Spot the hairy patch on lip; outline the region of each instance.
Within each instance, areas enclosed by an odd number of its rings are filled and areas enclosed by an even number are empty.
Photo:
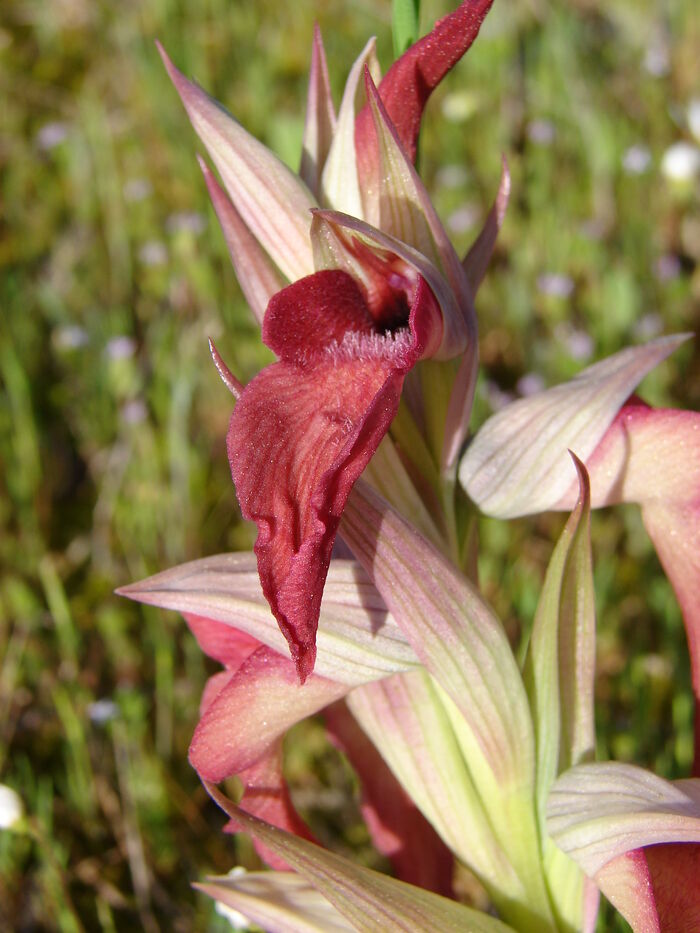
[[[412,343],[412,337],[409,328],[405,326],[394,332],[375,333],[347,332],[341,341],[334,341],[324,349],[324,355],[334,362],[340,363],[363,359],[390,359],[395,361],[410,350]]]

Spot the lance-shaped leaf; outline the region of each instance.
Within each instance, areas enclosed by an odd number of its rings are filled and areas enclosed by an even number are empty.
[[[504,907],[525,902],[527,895],[509,859],[509,851],[497,839],[464,757],[449,717],[430,677],[422,670],[410,674],[395,676],[355,690],[346,699],[349,708],[405,789],[448,846],[482,881],[495,905]]]
[[[396,58],[402,55],[418,38],[420,5],[420,0],[392,0],[392,33],[394,52]]]
[[[467,437],[478,372],[478,358],[477,331],[473,300],[486,272],[505,214],[510,193],[510,174],[505,157],[503,157],[501,178],[496,198],[480,234],[470,249],[462,264],[466,280],[466,287],[462,282],[457,286],[462,297],[461,303],[466,315],[469,328],[469,350],[465,354],[452,381],[449,400],[442,419],[442,442],[440,461],[443,475],[451,475],[457,458]],[[450,281],[456,283],[459,279],[453,274]]]
[[[316,198],[320,200],[321,175],[331,144],[336,127],[336,118],[331,95],[326,57],[319,26],[315,23],[312,51],[301,162],[299,174]]]
[[[624,402],[642,378],[686,339],[687,334],[659,339],[641,347],[628,348],[584,370],[571,381],[508,405],[485,423],[471,442],[461,462],[459,472],[460,481],[469,495],[484,512],[497,517],[510,518],[554,508],[577,480],[567,450],[573,450],[585,463],[596,448]]]
[[[420,660],[452,699],[473,731],[475,741],[497,782],[514,787],[534,787],[534,742],[527,700],[520,674],[503,628],[471,583],[365,483],[359,483],[348,500],[341,534],[369,574]]]
[[[313,271],[309,236],[310,219],[309,209],[315,206],[315,201],[303,182],[261,143],[245,131],[224,108],[178,71],[162,48],[157,45],[165,66],[180,96],[194,128],[210,155],[220,174],[227,192],[246,225],[284,275],[293,281]]]
[[[212,202],[221,226],[238,281],[245,297],[258,322],[262,322],[267,305],[272,296],[283,287],[285,283],[256,239],[251,233],[240,215],[202,158],[198,158]]]
[[[628,851],[661,843],[700,843],[700,779],[688,779],[670,782],[638,767],[614,762],[579,765],[558,778],[553,787],[547,807],[548,829],[556,843],[575,860],[591,878],[611,860]]]
[[[371,76],[366,69],[365,85],[377,141],[379,171],[377,183],[365,192],[365,204],[376,202],[376,208],[366,212],[367,219],[381,230],[412,246],[425,255],[446,277],[456,295],[465,297],[463,313],[473,315],[469,292],[466,286],[466,277],[452,245],[423,184],[404,148],[382,102]],[[470,331],[476,332],[476,322],[470,322]]]
[[[245,831],[258,838],[275,851],[322,894],[361,933],[375,933],[380,930],[390,933],[413,933],[417,929],[430,933],[462,933],[466,930],[472,933],[507,933],[511,928],[495,919],[450,900],[352,863],[305,840],[298,839],[248,815],[230,802],[212,784],[205,784],[212,798]]]
[[[445,896],[451,896],[454,856],[394,776],[383,756],[351,714],[345,702],[341,701],[327,708],[322,715],[331,739],[348,757],[361,782],[361,811],[375,848],[390,860],[397,876],[404,881]]]
[[[504,219],[510,194],[511,183],[510,174],[505,157],[503,157],[501,178],[496,198],[482,229],[463,261],[463,265],[472,293],[476,293],[483,279],[494,249],[497,237]]]
[[[549,564],[537,607],[524,668],[524,679],[533,713],[537,754],[537,796],[541,830],[545,832],[545,805],[556,775],[594,755],[595,742],[593,702],[595,651],[595,614],[590,537],[590,488],[587,471],[575,455],[574,461],[579,474],[579,499],[560,537]]]
[[[214,556],[184,564],[118,590],[120,594],[144,603],[178,611],[184,614],[205,652],[231,668],[240,650],[240,630],[281,654],[286,654],[286,643],[262,593],[255,556],[251,553],[233,553]],[[419,663],[412,649],[365,572],[357,562],[334,559],[331,563],[321,606],[318,637],[319,655],[317,672],[322,676],[351,686],[404,670],[415,669]],[[204,618],[192,620],[192,614]]]
[[[219,903],[243,915],[269,933],[356,933],[356,928],[319,892],[301,876],[292,872],[260,872],[240,873],[235,872],[227,876],[207,878],[205,882],[193,885],[196,889],[208,895]]]
[[[502,795],[492,778],[488,796],[483,793],[484,781],[478,789],[470,767],[475,763],[473,744],[464,740],[464,723],[454,705],[423,670],[400,675],[353,690],[346,701],[353,714],[420,809],[460,860],[472,870],[483,884],[500,916],[518,929],[554,930],[540,865],[532,801],[507,789]]]
[[[360,482],[349,499],[342,527],[342,536],[371,575],[379,591],[419,657],[449,699],[443,699],[476,788],[502,845],[508,845],[519,879],[527,893],[530,908],[541,929],[554,928],[539,860],[539,839],[534,808],[534,740],[527,700],[520,674],[502,626],[473,587],[456,569],[365,484]]]
[[[492,0],[464,0],[457,9],[436,23],[432,31],[408,49],[391,67],[379,86],[379,93],[392,123],[396,126],[400,139],[411,160],[415,161],[417,142],[423,109],[431,93],[471,46],[491,5]],[[358,116],[355,131],[361,182],[374,176],[372,136],[373,128],[370,114],[365,107]]]
[[[359,217],[363,216],[362,197],[359,184],[356,160],[357,156],[355,144],[354,131],[356,113],[364,100],[365,94],[362,77],[366,67],[379,79],[379,66],[375,51],[376,40],[371,38],[354,64],[347,79],[339,112],[337,125],[323,170],[321,180],[321,203],[325,205]]]

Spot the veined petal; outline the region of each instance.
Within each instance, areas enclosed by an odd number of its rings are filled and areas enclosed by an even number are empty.
[[[464,0],[457,9],[436,23],[432,31],[408,49],[391,67],[379,86],[379,92],[390,119],[397,129],[399,137],[411,160],[415,162],[416,146],[423,109],[431,93],[472,44],[493,0]],[[372,150],[367,140],[373,131],[371,117],[365,107],[358,116],[355,133],[358,155]]]
[[[541,826],[543,833],[546,801],[556,775],[594,753],[593,692],[595,653],[595,622],[590,535],[590,486],[585,467],[574,457],[579,476],[579,498],[552,554],[538,603],[523,674],[533,712],[537,752],[537,795]]]
[[[236,668],[247,654],[241,655],[242,642],[248,638],[251,649],[257,640],[281,654],[286,654],[287,646],[261,589],[255,555],[251,553],[218,555],[184,564],[119,590],[120,594],[145,603],[182,612],[204,651],[224,664]],[[316,671],[322,676],[351,686],[419,666],[418,660],[363,569],[354,561],[333,559],[331,563],[322,599],[318,633],[318,659]]]
[[[480,879],[496,902],[522,899],[523,890],[506,852],[495,837],[446,712],[436,692],[433,681],[425,671],[417,671],[410,674],[395,676],[355,690],[347,698],[348,707],[410,796],[449,847]]]
[[[375,933],[380,930],[390,933],[413,933],[417,929],[429,933],[456,933],[467,930],[471,933],[508,933],[511,928],[497,920],[455,902],[358,865],[311,843],[275,829],[264,822],[251,817],[230,802],[212,784],[206,784],[207,790],[218,805],[240,824],[242,830],[256,837],[272,848],[304,877],[346,917],[360,933]]]
[[[231,775],[238,774],[255,765],[265,757],[291,726],[345,695],[349,687],[315,675],[308,678],[304,687],[300,685],[291,661],[263,646],[246,660],[207,708],[195,731],[190,747],[189,761],[203,779],[218,782]]]
[[[352,67],[345,88],[339,112],[337,125],[321,177],[321,204],[359,217],[363,217],[363,205],[358,179],[354,130],[356,113],[359,105],[364,99],[363,73],[366,66],[379,79],[379,66],[375,51],[376,40],[371,38]]]
[[[365,568],[421,661],[456,704],[473,736],[475,753],[482,755],[498,785],[534,789],[534,739],[527,700],[521,677],[502,625],[470,583],[454,567],[363,482],[359,482],[349,498],[343,518],[342,536]]]
[[[465,317],[469,333],[476,337],[476,320],[465,273],[427,192],[411,161],[408,157],[392,124],[370,75],[365,72],[366,91],[374,124],[379,160],[378,182],[373,185],[370,180],[361,180],[361,189],[365,194],[365,203],[376,202],[376,208],[367,212],[367,219],[382,231],[415,248],[445,275],[455,294]]]
[[[555,842],[592,878],[613,858],[631,850],[660,843],[700,843],[700,779],[689,779],[670,782],[636,766],[612,762],[579,765],[568,771],[555,782],[547,805],[548,829]]]
[[[571,381],[511,404],[490,418],[474,437],[461,461],[459,472],[460,481],[469,495],[484,512],[497,517],[510,518],[555,508],[572,486],[576,476],[566,449],[574,451],[585,463],[603,437],[619,409],[641,379],[655,366],[688,338],[686,334],[659,339],[641,347],[628,348],[584,370]]]
[[[331,94],[326,57],[319,26],[315,23],[307,100],[307,104],[300,172],[300,176],[317,199],[321,198],[320,189],[321,175],[336,128],[336,117]]]
[[[383,757],[356,721],[344,702],[340,701],[327,708],[323,714],[327,729],[333,742],[347,755],[361,782],[362,794],[360,803],[362,814],[375,846],[379,852],[389,858],[398,877],[404,881],[445,896],[452,896],[452,875],[454,856],[393,775]]]
[[[293,872],[271,871],[236,874],[220,877],[211,877],[202,883],[194,883],[194,887],[218,902],[240,913],[269,933],[356,933],[356,928],[319,892],[303,877]]]
[[[223,190],[203,159],[198,159],[210,196],[222,229],[237,278],[246,299],[258,322],[262,323],[266,307],[272,296],[284,286],[284,281]]]
[[[245,131],[226,111],[197,85],[186,78],[175,68],[162,47],[157,45],[165,66],[180,96],[194,128],[207,149],[220,174],[229,196],[246,225],[284,275],[292,281],[312,272],[313,268],[309,237],[310,217],[309,210],[315,206],[314,199],[302,181],[261,143]]]
[[[472,295],[475,295],[482,281],[491,258],[498,234],[504,220],[509,198],[511,186],[510,172],[505,157],[503,157],[501,178],[496,198],[482,229],[463,261],[463,267],[471,289]]]

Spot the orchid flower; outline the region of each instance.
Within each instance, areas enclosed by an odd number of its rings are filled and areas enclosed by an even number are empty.
[[[228,452],[242,513],[259,524],[255,554],[219,555],[177,567],[119,591],[136,600],[182,612],[204,651],[224,666],[206,685],[189,757],[212,797],[229,816],[228,831],[248,831],[272,872],[208,880],[200,887],[228,907],[273,930],[356,930],[593,931],[601,890],[645,933],[677,918],[667,878],[681,868],[689,890],[683,909],[698,909],[691,883],[699,837],[697,780],[671,784],[639,770],[593,762],[595,621],[589,517],[592,505],[637,500],[685,611],[697,682],[700,541],[698,537],[700,425],[692,412],[656,412],[628,399],[638,381],[684,339],[669,337],[617,355],[583,372],[574,382],[514,405],[488,422],[471,441],[459,465],[459,479],[476,507],[502,517],[553,508],[572,510],[550,560],[523,665],[518,664],[502,624],[464,571],[465,525],[448,507],[466,434],[476,374],[476,329],[473,302],[502,221],[510,184],[505,167],[495,205],[465,261],[458,260],[413,166],[421,115],[428,95],[474,40],[491,0],[466,0],[398,60],[381,81],[372,41],[352,67],[338,115],[332,105],[322,41],[315,30],[301,171],[297,177],[162,56],[186,108],[224,183],[201,165],[245,295],[262,326],[263,339],[279,358],[243,388],[212,347],[215,364],[237,400],[228,434]],[[322,848],[294,806],[283,772],[283,739],[291,725],[322,711],[330,737],[354,765],[363,787],[362,811],[376,848],[392,861],[397,879],[367,870]],[[458,860],[479,878],[500,920],[453,901],[452,871]],[[214,786],[234,774],[244,786],[236,806]],[[330,558],[337,531],[355,559]],[[660,450],[673,466],[656,475]]]
[[[225,192],[205,166],[203,171],[244,292],[262,325],[263,340],[280,358],[239,392],[226,443],[242,514],[258,524],[256,551],[262,587],[288,643],[302,683],[314,668],[319,609],[335,536],[348,495],[395,419],[404,382],[419,360],[460,358],[459,373],[451,379],[441,467],[452,466],[462,441],[476,377],[476,327],[472,300],[492,248],[507,196],[507,173],[491,217],[464,264],[458,259],[413,164],[423,107],[432,90],[471,45],[493,0],[466,0],[413,46],[381,78],[372,39],[351,70],[337,116],[333,107],[320,31],[315,31],[300,176],[295,175],[199,88],[179,73],[161,48],[163,59],[192,123],[221,176]],[[425,417],[419,391],[412,405],[417,418]]]

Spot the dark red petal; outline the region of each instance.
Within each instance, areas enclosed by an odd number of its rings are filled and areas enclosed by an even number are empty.
[[[372,333],[373,321],[358,285],[350,275],[340,270],[323,270],[298,280],[273,296],[265,314],[262,331],[263,341],[284,361],[304,363],[334,343],[340,343],[348,332]]]
[[[672,843],[645,847],[644,851],[651,875],[655,901],[662,933],[696,933],[700,928],[700,844],[686,843]]]
[[[417,141],[423,109],[431,93],[444,77],[466,52],[476,37],[493,0],[464,0],[457,9],[436,23],[432,31],[409,48],[391,67],[379,85],[380,96],[404,146],[411,159],[415,160]],[[356,150],[360,161],[366,154],[370,155],[377,149],[370,110],[366,105],[358,115],[355,130]]]
[[[340,701],[327,708],[323,714],[331,739],[348,757],[362,784],[362,813],[376,848],[391,861],[398,877],[402,880],[447,897],[452,896],[452,873],[454,858],[451,852],[400,785],[375,747],[349,711],[344,702]]]
[[[360,343],[321,358],[312,368],[281,362],[264,369],[246,388],[232,415],[227,441],[232,474],[244,518],[257,522],[259,533],[255,548],[262,587],[287,641],[302,683],[314,667],[315,639],[321,598],[337,528],[350,490],[379,444],[397,411],[404,373],[389,352],[395,341],[371,335],[357,338]]]

